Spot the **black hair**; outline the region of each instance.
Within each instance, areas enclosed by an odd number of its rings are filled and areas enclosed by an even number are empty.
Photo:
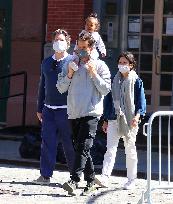
[[[91,34],[88,32],[83,32],[78,36],[77,43],[79,40],[84,41],[88,41],[88,43],[89,47],[93,47],[95,43],[95,41],[92,35],[93,34]]]
[[[125,51],[127,52],[122,52],[119,56],[117,60],[117,62],[118,64],[121,57],[122,57],[126,58],[129,62],[129,64],[133,66],[133,69],[135,69],[137,64],[137,62],[134,56],[131,52]]]

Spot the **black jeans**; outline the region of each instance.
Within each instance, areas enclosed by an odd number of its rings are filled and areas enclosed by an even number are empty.
[[[84,180],[85,180],[89,183],[93,182],[95,176],[94,167],[91,156],[90,151],[91,148],[93,144],[93,140],[94,140],[97,128],[98,120],[98,118],[90,116],[70,120],[72,128],[72,138],[75,151],[75,158],[74,167],[72,172],[71,179],[74,181],[79,182],[82,172],[84,172]]]

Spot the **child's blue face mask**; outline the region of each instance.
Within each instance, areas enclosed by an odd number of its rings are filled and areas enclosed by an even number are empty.
[[[90,56],[90,55],[86,50],[78,49],[77,52],[78,57],[81,59],[82,58],[86,58]]]

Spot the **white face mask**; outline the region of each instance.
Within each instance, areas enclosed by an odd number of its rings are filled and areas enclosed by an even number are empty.
[[[63,52],[67,50],[67,43],[68,42],[59,40],[53,43],[53,50],[56,52]]]
[[[122,73],[130,72],[130,67],[127,65],[123,65],[119,64],[118,67],[119,71]]]

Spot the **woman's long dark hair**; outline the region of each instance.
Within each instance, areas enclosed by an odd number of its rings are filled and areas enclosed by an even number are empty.
[[[130,62],[128,63],[134,67],[131,69],[135,69],[137,64],[137,62],[134,56],[131,52],[125,51],[127,52],[122,52],[119,56],[117,60],[117,64],[122,56],[123,57],[125,58]]]

